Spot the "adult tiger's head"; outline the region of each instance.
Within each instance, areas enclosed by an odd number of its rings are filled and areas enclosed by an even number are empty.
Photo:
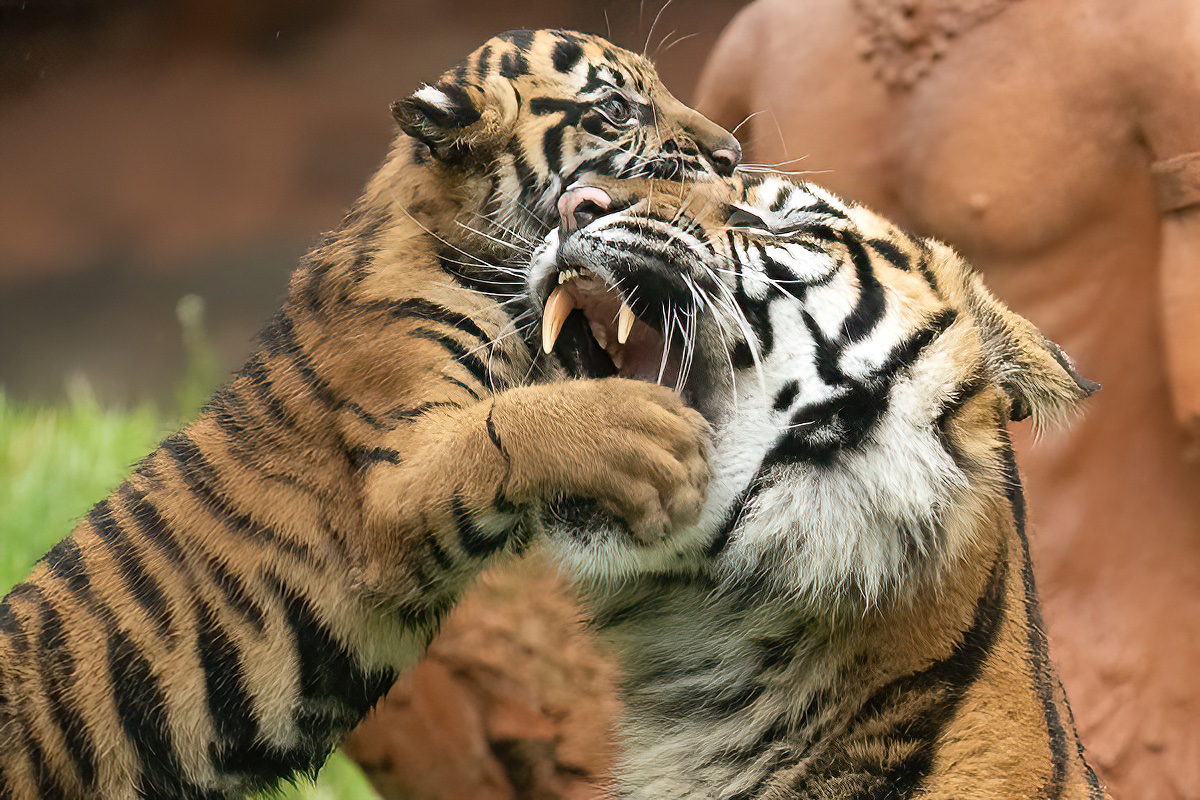
[[[1032,416],[1037,425],[1065,418],[1097,387],[1079,376],[1061,350],[990,294],[976,274],[946,245],[908,235],[880,216],[816,187],[775,176],[740,173],[734,178],[680,183],[590,180],[561,197],[562,226],[546,238],[530,269],[529,290],[543,315],[543,342],[576,376],[622,376],[673,383],[714,426],[713,482],[701,524],[651,553],[594,515],[553,536],[575,574],[606,578],[680,563],[707,565],[734,582],[754,577],[793,597],[874,599],[935,573],[968,546],[947,531],[970,531],[1007,487],[1005,422]]]
[[[539,239],[556,222],[555,202],[562,188],[586,172],[623,177],[639,176],[678,179],[731,173],[741,156],[740,146],[731,134],[681,103],[664,87],[648,59],[617,47],[600,37],[565,31],[511,31],[493,38],[437,80],[392,106],[403,133],[396,146],[411,149],[407,156],[430,169],[437,190],[461,202],[460,221],[479,232],[472,240],[470,229],[460,225],[437,233],[456,242],[466,236],[465,248],[473,253],[496,251],[497,239],[512,244]]]

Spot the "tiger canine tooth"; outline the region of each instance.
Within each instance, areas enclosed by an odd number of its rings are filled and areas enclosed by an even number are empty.
[[[590,328],[594,338],[602,349],[607,349],[609,344],[606,328],[602,323],[591,321]]]
[[[570,294],[560,287],[556,287],[547,299],[545,306],[542,323],[542,345],[544,353],[550,354],[566,320],[575,307],[575,303]]]
[[[636,318],[633,311],[626,303],[622,302],[617,320],[617,341],[621,344],[625,344],[633,327]]]

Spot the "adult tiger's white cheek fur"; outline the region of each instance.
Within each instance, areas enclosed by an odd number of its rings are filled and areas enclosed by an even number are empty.
[[[882,446],[846,454],[830,465],[795,464],[780,467],[774,478],[777,488],[762,493],[741,524],[744,532],[729,548],[723,560],[736,579],[747,577],[766,564],[775,563],[769,578],[782,591],[802,601],[818,604],[850,594],[873,605],[885,593],[904,588],[911,572],[939,559],[954,557],[955,542],[941,542],[942,512],[954,506],[957,494],[966,489],[966,481],[940,446],[922,434],[928,432],[890,412],[876,435]]]

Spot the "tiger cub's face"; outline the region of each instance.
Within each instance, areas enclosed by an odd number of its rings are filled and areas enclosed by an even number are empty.
[[[584,172],[610,176],[685,179],[731,173],[742,153],[735,137],[677,100],[663,85],[650,61],[596,36],[566,31],[512,31],[493,38],[448,72],[392,108],[403,130],[415,139],[419,159],[435,161],[479,216],[469,224],[510,243],[538,239],[556,222],[555,203],[562,189]],[[482,169],[481,181],[469,181],[464,173]]]
[[[569,566],[583,578],[610,578],[687,563],[717,570],[725,580],[757,580],[788,596],[878,598],[924,577],[960,553],[963,543],[946,533],[980,511],[980,498],[1002,490],[1005,420],[1061,417],[1094,388],[1076,375],[1061,352],[1026,321],[1000,304],[958,256],[941,243],[914,238],[867,209],[846,203],[817,187],[773,176],[740,174],[732,180],[612,182],[593,178],[563,195],[563,225],[547,237],[532,264],[529,291],[543,312],[543,344],[578,377],[614,375],[673,384],[715,426],[714,481],[702,523],[653,553],[629,546],[618,527],[594,517],[580,521],[585,532],[574,535],[565,525],[554,537]]]

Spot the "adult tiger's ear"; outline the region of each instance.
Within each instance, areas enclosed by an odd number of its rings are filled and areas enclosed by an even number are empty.
[[[1015,421],[1032,418],[1036,431],[1064,424],[1079,411],[1081,402],[1101,388],[1099,384],[1082,376],[1062,349],[1043,335],[1030,321],[1008,308],[986,288],[981,278],[949,247],[938,244],[931,246],[930,266],[943,290],[964,307],[973,318],[980,333],[983,352],[991,372],[1010,399],[1010,418]]]
[[[392,104],[393,115],[404,132],[427,145],[434,157],[441,161],[452,163],[471,153],[502,146],[512,134],[519,108],[516,92],[508,81],[497,76],[491,76],[479,84],[455,78],[452,70],[435,84],[423,86],[407,98]]]

